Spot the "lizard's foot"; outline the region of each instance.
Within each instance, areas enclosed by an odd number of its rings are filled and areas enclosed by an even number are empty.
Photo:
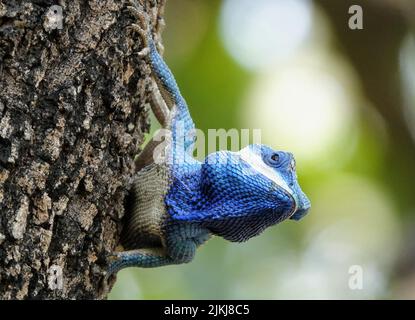
[[[126,28],[134,31],[138,33],[142,39],[144,48],[139,52],[137,54],[142,57],[148,55],[150,51],[149,46],[149,36],[151,35],[151,31],[148,24],[148,17],[146,13],[139,7],[136,1],[130,0],[130,4],[127,8],[131,14],[135,16],[140,24],[132,24]]]
[[[128,28],[129,29],[136,31],[140,36],[142,39],[144,48],[141,51],[137,52],[137,56],[138,55],[141,57],[147,56],[150,52],[149,43],[147,35],[145,30],[142,29],[139,25],[135,24],[131,24]]]
[[[105,275],[105,279],[107,279],[112,275],[117,273],[122,267],[121,264],[122,266],[121,252],[113,252],[108,255],[107,255],[106,259],[108,264],[107,272]]]

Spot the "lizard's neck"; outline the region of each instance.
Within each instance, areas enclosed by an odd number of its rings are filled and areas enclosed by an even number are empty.
[[[174,219],[178,219],[190,222],[192,213],[195,211],[195,208],[201,198],[201,184],[202,186],[201,164],[195,161],[194,163],[188,164],[174,168],[171,179],[172,181],[171,185],[166,195],[165,200],[166,205],[169,216]]]

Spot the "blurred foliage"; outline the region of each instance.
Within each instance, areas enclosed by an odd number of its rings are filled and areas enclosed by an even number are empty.
[[[299,222],[287,221],[242,244],[230,243],[216,237],[199,249],[195,259],[191,264],[151,269],[131,268],[120,272],[109,299],[227,299],[344,298],[415,298],[415,262],[414,245],[415,229],[414,208],[415,150],[414,146],[415,128],[415,48],[414,33],[415,9],[413,1],[352,1],[363,5],[364,11],[364,30],[350,30],[347,26],[349,0],[330,1],[282,0],[240,1],[176,0],[168,2],[166,10],[167,27],[163,35],[166,60],[175,75],[197,127],[205,131],[214,128],[261,128],[263,143],[294,151],[297,157],[300,182],[313,203],[311,213]],[[292,51],[284,56],[273,55],[270,64],[257,69],[245,66],[238,57],[239,52],[232,49],[225,37],[228,19],[223,8],[238,2],[242,11],[250,6],[246,14],[253,16],[253,26],[263,27],[262,39],[250,39],[247,33],[233,35],[245,40],[248,49],[252,41],[269,45],[274,39],[279,46],[292,45]],[[290,33],[290,24],[282,32],[272,29],[274,25],[272,10],[285,10],[294,24],[298,14],[311,14],[312,21],[305,36],[299,31]],[[359,265],[363,271],[362,290],[350,290],[350,266]],[[227,7],[227,14],[244,15],[237,10]],[[294,43],[292,38],[296,35],[306,37]],[[283,1],[286,7],[277,7]],[[317,145],[321,152],[314,152]]]

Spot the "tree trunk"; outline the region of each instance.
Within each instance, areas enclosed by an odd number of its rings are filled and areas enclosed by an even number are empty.
[[[108,288],[102,290],[106,254],[115,248],[121,228],[120,219],[124,213],[123,201],[133,174],[133,158],[149,125],[145,104],[151,81],[149,68],[135,53],[142,49],[138,35],[125,28],[136,20],[125,9],[127,2],[114,0],[26,1],[0,0],[0,299],[86,299],[105,298]],[[164,1],[145,1],[144,5],[153,25],[159,23]]]

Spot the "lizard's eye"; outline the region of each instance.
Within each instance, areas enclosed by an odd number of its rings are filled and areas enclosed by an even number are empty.
[[[279,155],[275,153],[271,155],[271,160],[274,162],[278,162],[279,160]]]
[[[269,157],[269,164],[272,165],[278,165],[279,163],[280,157],[278,153],[272,153]]]

